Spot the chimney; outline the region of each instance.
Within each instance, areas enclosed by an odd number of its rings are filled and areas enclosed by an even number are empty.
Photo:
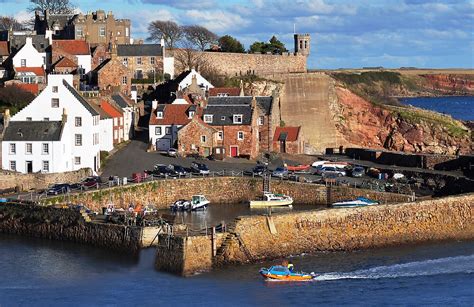
[[[243,82],[244,81],[240,80],[240,92],[239,96],[242,96],[240,97],[244,96],[244,93]]]
[[[257,105],[256,98],[253,94],[251,104],[252,109],[255,109]]]
[[[115,59],[117,56],[117,45],[114,43],[112,43],[111,52],[111,59]]]
[[[26,37],[25,44],[26,45],[31,45],[32,47],[32,37]]]
[[[4,114],[4,129],[8,127],[11,116],[10,115],[10,111],[9,109],[5,109]]]
[[[152,111],[153,111],[157,108],[158,102],[157,100],[153,100],[152,103]]]
[[[62,124],[64,125],[67,121],[67,113],[66,108],[63,108],[62,119]]]

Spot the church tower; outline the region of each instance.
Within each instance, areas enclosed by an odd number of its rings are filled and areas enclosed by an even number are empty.
[[[300,55],[309,56],[310,52],[310,34],[294,34],[294,46],[295,54]]]

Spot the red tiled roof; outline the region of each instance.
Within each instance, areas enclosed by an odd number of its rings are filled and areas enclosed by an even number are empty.
[[[100,102],[100,107],[108,114],[113,118],[119,118],[123,116],[123,114],[109,103],[106,101],[104,100]]]
[[[149,123],[152,125],[185,125],[192,120],[188,117],[188,109],[192,106],[185,104],[169,104],[165,106],[163,113],[163,118],[159,119],[156,116],[156,109],[152,112]],[[198,108],[197,113],[201,112]]]
[[[80,40],[54,40],[52,46],[53,50],[55,48],[59,48],[72,55],[89,55],[90,53],[90,49],[89,45],[86,41]]]
[[[6,41],[0,41],[0,56],[8,56],[9,54],[8,46],[8,42]]]
[[[35,95],[38,95],[39,91],[39,84],[35,83],[34,84],[20,83],[15,83],[15,87],[16,86]]]
[[[300,127],[277,127],[275,130],[274,138],[272,139],[277,142],[283,132],[287,134],[286,141],[296,141],[298,138]]]
[[[222,87],[218,88],[210,88],[209,91],[209,96],[218,96],[218,94],[226,94],[229,96],[239,96],[240,94],[240,88],[234,87]]]
[[[45,71],[43,67],[15,67],[15,71],[18,72],[30,72],[34,73],[37,76],[45,76]]]
[[[66,57],[64,57],[58,61],[54,66],[55,67],[70,67],[77,68],[78,66],[77,64],[68,58]]]

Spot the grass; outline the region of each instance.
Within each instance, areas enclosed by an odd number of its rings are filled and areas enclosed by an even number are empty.
[[[348,85],[363,84],[371,84],[375,82],[386,82],[390,84],[402,84],[401,74],[396,72],[380,71],[374,71],[372,72],[363,72],[359,74],[357,73],[333,73],[332,76],[336,79]]]

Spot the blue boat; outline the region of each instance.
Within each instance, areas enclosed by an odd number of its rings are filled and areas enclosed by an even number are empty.
[[[379,204],[379,202],[363,197],[359,197],[354,200],[350,200],[338,202],[331,204],[330,206],[334,208],[342,208],[361,207],[375,205]]]
[[[307,281],[312,280],[317,276],[313,273],[295,272],[290,271],[287,267],[279,265],[275,266],[268,268],[263,268],[258,272],[267,280],[291,281]]]

